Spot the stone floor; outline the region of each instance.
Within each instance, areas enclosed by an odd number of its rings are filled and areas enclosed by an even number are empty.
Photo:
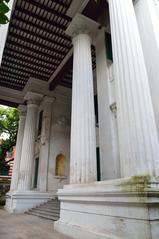
[[[0,208],[0,239],[72,239],[67,237],[66,237],[54,231],[53,230],[53,222],[49,220],[45,220],[34,216],[24,214],[18,215],[12,215],[6,212],[4,209]]]

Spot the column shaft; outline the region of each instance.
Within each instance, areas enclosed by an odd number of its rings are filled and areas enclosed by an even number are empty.
[[[16,145],[16,150],[14,162],[12,177],[10,190],[12,191],[17,189],[18,179],[20,167],[21,155],[22,150],[22,146],[24,131],[26,116],[26,106],[20,106],[19,109],[20,113],[20,117],[19,122],[18,131]]]
[[[159,75],[159,69],[158,65],[159,59],[159,19],[157,18],[157,14],[155,10],[154,0],[138,0],[135,4],[135,11],[137,19],[142,45],[148,75],[149,79],[151,94],[154,110],[155,115],[156,123],[158,130],[158,137],[159,135],[159,114],[158,97],[159,81],[157,76]]]
[[[43,118],[42,129],[40,150],[40,154],[39,158],[40,162],[39,179],[39,187],[40,191],[45,192],[47,191],[48,172],[49,155],[50,143],[51,124],[52,108],[52,104],[54,99],[47,97],[45,97],[44,103]]]
[[[119,144],[121,167],[121,172],[123,177],[145,174],[158,174],[159,166],[159,148],[155,121],[150,92],[147,74],[139,34],[132,0],[122,0],[118,1],[114,0],[110,0],[109,3],[111,24],[111,28],[113,43],[113,54],[115,71],[117,102],[119,140]]]
[[[96,150],[95,127],[94,99],[93,90],[93,75],[92,71],[91,50],[91,41],[90,37],[86,34],[78,34],[73,40],[74,49],[73,72],[73,80],[72,103],[71,144],[71,158],[70,179],[71,183],[85,183],[89,182],[96,181]]]
[[[109,77],[109,68],[106,56],[105,35],[105,31],[101,30],[98,35],[96,39],[96,59],[97,81],[98,102],[99,124],[99,138],[100,152],[101,174],[102,180],[111,179],[120,177],[120,173],[119,156],[118,149],[117,128],[113,122],[117,119],[113,119],[112,113],[110,109],[110,104],[115,102],[115,98],[114,101],[110,102],[111,94],[110,89],[111,85]]]
[[[25,128],[24,133],[23,143],[22,150],[21,163],[20,168],[20,172],[18,188],[19,190],[23,190],[23,191],[32,189],[31,188],[32,173],[33,161],[34,153],[35,139],[36,127],[38,111],[38,105],[32,103],[27,105],[27,112]]]

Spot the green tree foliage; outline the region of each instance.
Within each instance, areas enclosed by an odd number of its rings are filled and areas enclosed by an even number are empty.
[[[8,139],[10,146],[15,145],[16,141],[17,131],[18,129],[19,113],[17,109],[9,107],[7,108],[3,108],[5,107],[0,106],[0,135],[2,135],[4,133],[8,135]]]
[[[0,24],[6,24],[10,21],[9,20],[6,14],[8,13],[10,9],[9,10],[8,4],[10,0],[0,0]]]
[[[18,128],[19,114],[18,110],[14,108],[9,107],[7,108],[0,106],[0,136],[2,136],[2,134],[6,134],[7,135],[7,139],[3,139],[1,142],[0,149],[0,174],[4,174],[6,170],[5,165],[5,157],[6,153],[10,148],[16,144],[16,140]]]

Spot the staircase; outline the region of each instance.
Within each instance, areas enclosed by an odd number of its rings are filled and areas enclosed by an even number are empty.
[[[54,221],[57,221],[59,219],[60,209],[60,202],[56,199],[52,199],[54,200],[51,200],[41,205],[36,207],[36,208],[31,209],[27,212],[25,213],[27,214],[36,216],[46,219]]]

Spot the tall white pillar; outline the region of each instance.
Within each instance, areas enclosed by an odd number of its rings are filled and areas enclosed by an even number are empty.
[[[51,127],[52,113],[52,105],[55,99],[47,96],[44,98],[43,107],[43,115],[42,130],[40,142],[41,142],[40,147],[40,154],[39,159],[40,163],[39,178],[39,188],[41,192],[46,192],[47,190],[48,171],[49,156],[50,142]]]
[[[147,73],[146,71],[144,59],[137,23],[132,0],[110,0],[109,5],[111,24],[111,30],[113,42],[113,55],[115,72],[116,86],[118,120],[119,142],[121,172],[123,177],[129,177],[129,176],[146,174],[155,175],[159,175],[159,147],[156,127],[149,86]]]
[[[32,171],[34,155],[35,138],[36,134],[36,128],[38,111],[38,107],[41,99],[42,99],[42,95],[36,93],[30,92],[29,91],[25,97],[25,100],[27,100],[27,112],[26,121],[25,125],[23,142],[21,159],[20,170],[18,186],[18,190],[23,191],[29,190],[31,189]]]
[[[157,128],[158,128],[158,137],[159,135],[159,106],[158,102],[159,80],[159,66],[158,68],[159,60],[159,21],[155,7],[154,0],[139,0],[134,3],[135,11],[137,19],[142,45],[148,75],[151,93],[152,101],[154,109],[155,116]]]
[[[96,157],[96,147],[95,124],[94,99],[93,84],[92,62],[91,53],[91,38],[89,34],[96,26],[93,22],[83,16],[79,15],[75,17],[67,30],[67,34],[73,36],[73,45],[74,49],[73,54],[73,78],[72,101],[72,109],[71,132],[71,144],[70,167],[70,183],[87,183],[92,182],[97,180]]]
[[[14,162],[12,177],[10,189],[10,191],[13,191],[17,189],[18,179],[20,166],[21,156],[22,146],[24,131],[26,116],[26,106],[24,105],[20,105],[18,108],[20,114],[18,130],[16,145],[16,150]]]
[[[112,102],[111,103],[110,94],[111,96],[110,87],[109,67],[106,54],[105,32],[104,29],[101,29],[98,34],[96,40],[96,66],[97,82],[98,102],[99,124],[99,136],[100,154],[101,176],[102,180],[118,178],[120,177],[120,170],[118,150],[118,140],[113,137],[113,133],[116,129],[116,135],[117,133],[117,128],[114,127],[112,116],[112,113],[110,109],[110,105],[116,101]]]
[[[159,0],[152,0],[154,4],[157,15],[159,21]]]

